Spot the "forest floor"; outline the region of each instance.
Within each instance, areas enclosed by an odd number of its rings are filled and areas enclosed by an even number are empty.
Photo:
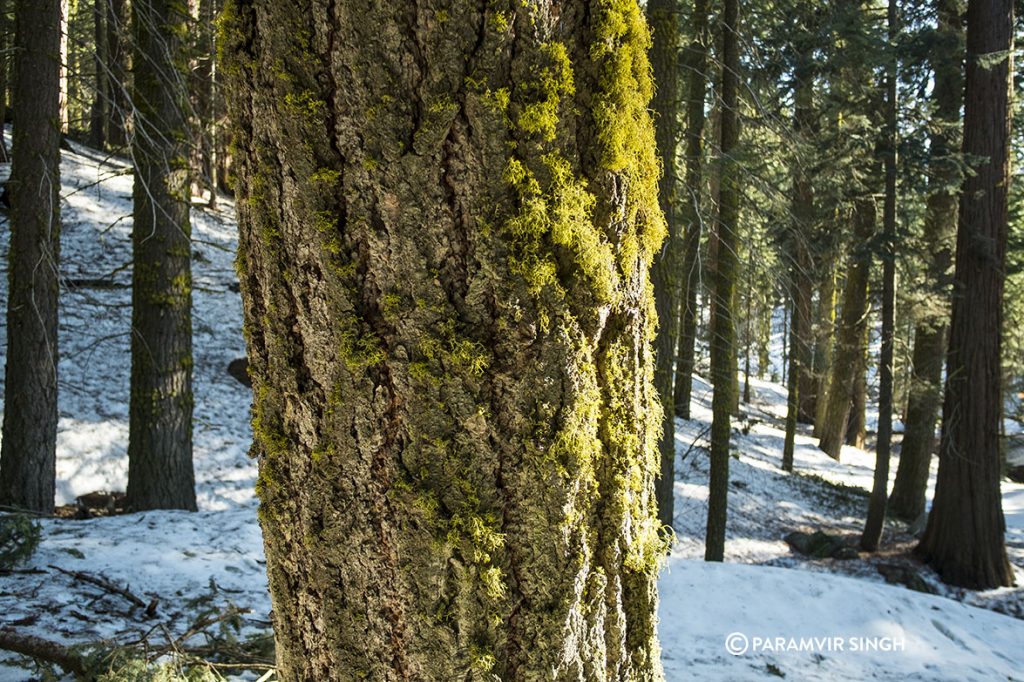
[[[780,471],[786,397],[783,385],[752,379],[753,399],[735,423],[725,564],[702,562],[707,502],[707,432],[710,422],[710,388],[699,378],[695,380],[692,421],[677,420],[676,543],[661,576],[660,635],[668,680],[830,679],[1024,680],[1024,587],[978,592],[947,588],[908,555],[914,540],[904,523],[888,522],[881,553],[848,559],[810,559],[794,553],[782,538],[792,531],[825,531],[852,544],[860,531],[872,477],[873,454],[846,447],[839,463],[819,452],[808,432],[798,435],[794,474]],[[254,492],[256,464],[248,458],[250,393],[225,370],[230,361],[244,356],[241,307],[233,265],[237,237],[231,201],[223,198],[216,211],[196,205],[193,212],[195,461],[199,513],[167,512],[40,520],[43,538],[33,557],[15,571],[0,572],[0,628],[74,645],[101,642],[161,650],[226,651],[256,658],[267,653],[270,609]],[[73,144],[62,160],[62,233],[57,503],[72,506],[78,496],[97,491],[124,491],[127,470],[132,176],[127,163]],[[1024,585],[1024,486],[1003,482],[1008,547],[1020,584]],[[0,682],[44,678],[44,670],[30,660],[0,651]],[[0,251],[6,254],[10,236],[5,215],[0,215]],[[255,680],[261,670],[219,672],[228,678]],[[0,274],[0,308],[6,309],[6,261]],[[887,584],[883,573],[925,591]],[[0,322],[0,364],[5,350],[6,323]]]

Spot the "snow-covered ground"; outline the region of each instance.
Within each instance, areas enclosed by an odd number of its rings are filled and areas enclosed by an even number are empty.
[[[726,564],[701,562],[707,502],[707,428],[710,422],[710,388],[696,378],[692,421],[677,421],[676,544],[661,577],[660,635],[668,680],[825,679],[1024,680],[1024,590],[1017,588],[978,593],[948,588],[906,556],[914,540],[900,523],[887,526],[883,552],[846,561],[812,560],[794,555],[782,538],[789,532],[822,530],[853,539],[860,531],[873,469],[873,455],[847,447],[839,464],[818,451],[809,433],[798,435],[795,475],[780,471],[785,390],[778,384],[752,378],[754,401],[735,424]],[[200,513],[158,512],[82,520],[42,520],[43,540],[34,557],[16,572],[0,573],[0,626],[68,643],[148,639],[158,646],[188,630],[198,619],[233,605],[243,610],[241,637],[267,631],[270,606],[254,497],[255,464],[247,458],[249,392],[225,372],[229,361],[244,354],[239,296],[232,290],[235,235],[231,202],[224,199],[216,213],[197,206],[193,212],[194,261],[195,461]],[[129,373],[131,177],[126,164],[77,146],[62,155],[63,208],[60,395],[57,504],[95,490],[123,490],[126,482],[127,410]],[[1024,486],[1003,483],[1010,556],[1024,582]],[[886,584],[878,567],[912,565],[936,596]],[[32,665],[0,651],[0,681],[33,679]],[[158,599],[150,615],[122,595],[83,580],[81,574],[107,579],[147,604]],[[0,307],[6,308],[6,263],[3,259]],[[10,230],[0,225],[0,250],[6,253]],[[0,358],[7,329],[0,327]]]

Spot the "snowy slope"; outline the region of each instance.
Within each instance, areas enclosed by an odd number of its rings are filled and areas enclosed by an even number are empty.
[[[939,597],[835,575],[808,575],[796,570],[735,564],[713,564],[691,560],[673,560],[660,580],[663,662],[668,680],[763,680],[779,674],[794,680],[928,680],[971,681],[1024,679],[1024,622]]]
[[[707,565],[700,561],[707,500],[706,432],[710,419],[710,387],[698,380],[694,389],[693,421],[677,421],[676,546],[660,581],[663,659],[668,679],[745,680],[784,674],[790,679],[1022,679],[1024,620],[885,584],[874,564],[894,557],[810,561],[793,555],[782,539],[787,531],[824,529],[853,538],[859,531],[866,499],[863,492],[822,482],[865,488],[871,485],[872,455],[848,448],[837,464],[818,451],[807,433],[798,438],[795,476],[779,471],[785,392],[781,385],[754,379],[755,401],[736,424],[726,565]],[[194,208],[196,409],[195,458],[200,513],[158,512],[82,521],[44,520],[42,547],[20,573],[0,576],[0,624],[65,642],[130,641],[162,627],[170,634],[185,632],[199,608],[233,605],[246,609],[244,632],[266,631],[270,609],[254,496],[255,466],[247,457],[249,393],[224,371],[229,361],[244,354],[239,296],[231,290],[236,235],[230,201],[218,212]],[[124,162],[78,147],[62,156],[64,229],[62,247],[60,410],[58,453],[58,504],[95,489],[124,490],[126,469],[130,304],[131,177]],[[889,637],[904,643],[901,651],[750,651],[735,657],[725,649],[725,639],[733,631],[753,637]],[[946,597],[1023,616],[1021,589],[974,593],[944,588],[925,570],[924,579]],[[1006,485],[1004,493],[1010,551],[1019,572],[1024,562],[1024,486]],[[122,598],[56,569],[105,577],[147,602],[160,599],[150,619]],[[29,679],[29,673],[0,651],[0,681]],[[891,524],[885,539],[905,549],[911,540],[899,524]],[[0,306],[6,306],[6,278],[0,276]],[[6,252],[9,232],[0,227],[0,249]],[[98,287],[88,280],[111,280],[115,285]],[[0,325],[0,358],[6,330]]]

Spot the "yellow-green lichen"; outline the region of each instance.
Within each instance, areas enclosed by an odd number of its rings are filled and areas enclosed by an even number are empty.
[[[512,271],[524,277],[531,293],[535,295],[548,286],[558,286],[556,254],[547,246],[548,239],[553,246],[562,248],[585,279],[598,304],[611,302],[618,283],[613,250],[600,228],[595,224],[592,215],[596,199],[587,189],[585,180],[576,176],[567,162],[553,152],[541,158],[548,180],[545,188],[536,177],[519,159],[510,158],[503,177],[518,194],[520,211],[505,224],[514,244]]]
[[[601,165],[607,169],[624,175],[630,191],[626,195],[626,220],[638,228],[624,235],[619,250],[619,262],[624,272],[632,273],[640,263],[644,268],[664,240],[666,230],[663,217],[658,207],[657,184],[661,171],[654,140],[654,127],[648,108],[654,89],[651,67],[647,57],[651,39],[645,18],[635,0],[600,0],[596,4],[595,38],[589,53],[599,69],[599,89],[595,96],[593,108],[601,148]]]
[[[488,25],[491,30],[497,33],[505,33],[511,25],[511,14],[503,11],[496,11],[489,16]]]
[[[540,48],[545,62],[539,69],[537,77],[527,90],[534,90],[538,93],[535,100],[525,103],[516,121],[519,128],[526,133],[540,135],[546,142],[554,139],[559,119],[559,110],[563,97],[574,94],[573,71],[565,45],[559,42],[549,42]]]
[[[327,107],[326,102],[318,97],[316,92],[310,90],[306,90],[298,93],[287,93],[284,98],[285,110],[291,115],[314,122],[318,122],[322,120],[326,114]]]
[[[361,372],[370,367],[378,365],[387,358],[379,340],[373,335],[369,333],[358,333],[354,317],[340,333],[340,341],[339,356],[350,370],[356,373]]]
[[[329,186],[333,186],[337,185],[340,179],[341,175],[340,171],[329,168],[319,168],[311,174],[309,178],[310,182]]]

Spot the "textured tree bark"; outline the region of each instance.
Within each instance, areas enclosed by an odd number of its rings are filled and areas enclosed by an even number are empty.
[[[11,200],[11,237],[9,257],[5,395],[0,453],[0,504],[46,513],[54,510],[57,411],[58,317],[60,223],[59,126],[59,64],[61,0],[18,0],[15,4],[15,53],[13,100],[17,103],[14,122],[11,177],[8,182]]]
[[[419,0],[410,2],[236,0],[224,13],[232,117],[235,122],[241,235],[239,260],[254,397],[254,452],[260,459],[259,495],[282,680],[377,680],[660,680],[655,627],[655,572],[666,545],[656,518],[654,483],[658,470],[659,400],[653,385],[654,302],[647,270],[666,233],[657,201],[658,163],[647,105],[652,94],[646,23],[636,1]]]
[[[127,0],[102,0],[107,3],[106,24],[107,37],[104,45],[107,69],[107,112],[108,116],[107,129],[107,141],[113,148],[122,148],[128,143],[127,132],[127,123],[129,116],[128,90],[129,83],[124,35],[127,26],[126,7]]]
[[[935,429],[942,398],[942,369],[945,356],[949,314],[949,294],[952,242],[956,229],[958,199],[954,187],[961,175],[954,155],[958,149],[960,138],[960,108],[963,89],[963,29],[960,0],[938,0],[939,40],[933,49],[935,69],[933,131],[930,137],[930,191],[927,201],[923,240],[930,250],[924,304],[914,330],[914,343],[905,430],[890,505],[891,512],[898,518],[910,521],[917,519],[925,510],[927,484],[931,459],[936,446]]]
[[[726,530],[728,483],[731,431],[731,417],[736,401],[735,331],[733,315],[737,269],[736,236],[740,196],[738,166],[733,156],[739,141],[738,103],[739,63],[738,35],[739,23],[738,0],[725,0],[723,11],[723,49],[721,133],[721,169],[719,199],[718,241],[713,271],[713,330],[711,344],[711,372],[713,384],[711,442],[708,516],[705,546],[705,560],[723,561]]]
[[[967,14],[967,54],[963,152],[967,159],[981,159],[965,180],[960,201],[954,291],[936,491],[925,533],[916,550],[947,583],[979,590],[1014,584],[1014,574],[1007,558],[1004,541],[1005,523],[1001,507],[999,433],[1002,408],[1000,353],[1008,213],[1010,106],[1009,97],[1012,54],[1013,3],[1008,0],[969,0]]]
[[[864,361],[867,324],[867,293],[871,256],[868,245],[874,232],[876,213],[874,200],[869,196],[855,198],[853,210],[854,236],[844,294],[843,303],[825,409],[825,413],[820,427],[819,448],[833,458],[838,460],[846,434],[859,364]]]
[[[650,56],[654,80],[657,85],[652,105],[655,115],[657,146],[660,154],[663,173],[659,186],[659,201],[667,223],[668,237],[661,251],[655,257],[651,275],[658,321],[658,329],[654,344],[656,357],[655,386],[661,399],[663,417],[661,438],[659,442],[660,472],[656,485],[659,522],[672,527],[674,519],[675,414],[673,372],[677,343],[679,296],[679,225],[676,191],[678,180],[676,169],[677,148],[679,141],[680,86],[679,55],[680,36],[679,25],[681,7],[677,0],[650,0],[647,7],[647,16],[653,35]]]
[[[185,62],[181,53],[187,8],[174,0],[134,0],[133,5],[133,35],[135,43],[133,104],[136,113],[132,142],[136,170],[134,184],[132,358],[129,431],[127,504],[134,509],[173,508],[196,510],[192,456],[192,360],[190,206],[188,147],[189,138],[184,105],[187,97],[185,76],[179,69]]]
[[[680,279],[681,289],[679,299],[679,335],[674,393],[675,415],[689,420],[692,392],[692,376],[695,366],[695,350],[698,316],[697,293],[701,283],[700,252],[700,239],[703,228],[701,205],[703,174],[703,143],[707,78],[708,47],[710,38],[708,22],[708,0],[695,0],[691,20],[692,42],[684,54],[684,72],[689,76],[686,113],[685,190],[681,205],[682,212],[681,229],[685,229]]]

